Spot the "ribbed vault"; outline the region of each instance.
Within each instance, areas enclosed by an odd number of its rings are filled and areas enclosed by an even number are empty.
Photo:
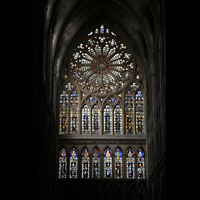
[[[156,27],[159,22],[159,10],[155,8],[157,5],[156,1],[140,0],[83,0],[59,0],[51,1],[49,0],[47,7],[46,20],[48,36],[47,40],[48,40],[49,57],[51,70],[53,71],[57,78],[59,78],[67,64],[68,59],[71,55],[74,48],[88,33],[103,24],[105,25],[115,32],[125,42],[131,46],[132,50],[140,59],[145,70],[147,67],[147,62],[149,58],[152,58],[154,41],[153,40],[155,34],[155,30],[159,31]],[[56,82],[59,84],[60,81]]]

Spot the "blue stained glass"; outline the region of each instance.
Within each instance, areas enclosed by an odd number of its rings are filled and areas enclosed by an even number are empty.
[[[108,105],[107,104],[104,110],[104,133],[107,134],[111,134],[112,132],[112,111],[110,106]]]
[[[120,149],[118,147],[117,150],[115,152],[115,178],[122,178],[122,154]]]
[[[89,178],[89,152],[87,148],[85,148],[82,153],[82,178]]]
[[[142,149],[139,149],[137,153],[138,168],[138,179],[145,179],[145,166],[144,151],[143,153]]]
[[[100,178],[100,154],[98,150],[98,149],[95,148],[93,152],[93,153],[92,157],[93,155],[92,168],[92,178],[96,178],[94,179]]]
[[[74,147],[70,152],[70,164],[69,168],[70,166],[69,174],[69,178],[77,178],[78,166],[78,154],[76,149]]]
[[[99,134],[100,132],[100,110],[98,106],[96,104],[92,110],[92,134]]]
[[[101,25],[100,29],[100,33],[103,34],[104,34],[104,25]]]
[[[70,114],[71,118],[70,131],[71,134],[76,134],[78,131],[78,95],[76,91],[73,91],[72,95],[71,93],[70,102]]]
[[[110,149],[108,148],[107,148],[104,153],[104,177],[107,178],[112,178],[112,153]]]
[[[85,105],[83,109],[82,110],[82,134],[89,134],[90,132],[90,110],[89,106]]]
[[[59,179],[62,178],[66,179],[67,169],[67,153],[65,149],[64,148],[60,151],[59,156]]]
[[[68,94],[67,96],[66,91],[63,91],[63,92],[60,97],[60,127],[59,134],[66,134],[68,131]]]
[[[133,94],[130,92],[132,91],[128,91],[125,98],[125,118],[126,116],[125,120],[126,124],[125,125],[126,134],[133,134],[134,130],[134,122],[133,118],[134,110],[134,102],[133,104],[134,100],[133,102],[134,99]]]
[[[112,104],[113,106],[116,102],[117,104],[117,101],[113,96],[108,102]]]

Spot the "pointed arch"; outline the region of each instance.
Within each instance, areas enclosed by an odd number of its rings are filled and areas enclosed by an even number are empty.
[[[70,152],[70,161],[69,165],[70,163],[69,170],[69,178],[77,178],[78,176],[78,153],[76,149],[74,147]]]
[[[104,178],[112,178],[112,150],[111,152],[110,148],[107,147],[104,152]]]
[[[114,134],[115,134],[117,135],[122,134],[122,110],[120,106],[121,105],[116,105],[114,109]]]
[[[143,135],[144,133],[144,97],[141,91],[137,91],[136,93],[135,102],[135,117],[136,123],[135,121],[136,131],[136,135]]]
[[[88,105],[84,105],[82,109],[82,134],[90,134],[90,107]]]
[[[104,134],[112,134],[112,109],[110,105],[106,105],[104,108],[103,122],[104,126],[103,125],[104,129]]]
[[[92,109],[92,134],[100,134],[100,110],[98,105],[94,105],[94,107]]]
[[[70,134],[77,134],[78,132],[78,105],[79,99],[78,94],[76,90],[73,90],[70,97]]]
[[[145,162],[145,153],[143,149],[141,148],[139,148],[137,152],[137,167],[138,179],[145,179],[146,177],[145,173],[146,169]]]
[[[60,119],[59,130],[59,134],[67,134],[68,132],[68,110],[69,100],[68,95],[64,89],[62,93],[60,96]]]
[[[89,179],[89,171],[90,161],[89,157],[90,159],[89,150],[86,148],[84,148],[82,152],[82,173],[81,177],[85,179]]]
[[[92,178],[97,179],[101,178],[100,177],[100,152],[98,148],[96,147],[95,147],[92,154]]]
[[[126,92],[125,99],[125,133],[128,134],[133,134],[134,132],[134,96],[131,90],[129,90]]]
[[[123,170],[122,157],[122,150],[119,148],[117,148],[115,152],[115,178],[120,179],[123,177],[122,168]]]
[[[134,179],[135,177],[135,165],[134,150],[133,152],[132,148],[128,148],[126,154],[126,165],[127,169],[126,170],[126,178],[129,179]]]
[[[59,153],[59,179],[66,179],[67,175],[67,152],[65,148],[63,148]]]

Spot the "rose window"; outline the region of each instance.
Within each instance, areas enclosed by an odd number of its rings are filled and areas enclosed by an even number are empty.
[[[70,62],[70,71],[74,79],[80,86],[81,90],[86,93],[91,92],[96,94],[101,95],[109,93],[115,93],[120,91],[131,81],[135,80],[134,67],[134,60],[127,46],[112,32],[108,29],[104,30],[104,26],[100,26],[100,32],[97,28],[93,33],[92,31],[82,43],[78,45],[74,52]]]

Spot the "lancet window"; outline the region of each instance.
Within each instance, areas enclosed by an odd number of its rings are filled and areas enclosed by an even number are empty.
[[[98,106],[96,104],[92,110],[92,134],[99,134],[100,132],[100,110]]]
[[[59,180],[60,178],[62,179],[66,179],[67,175],[67,152],[64,148],[60,151],[59,156]]]
[[[115,152],[115,178],[120,179],[122,178],[122,165],[123,167],[122,162],[122,153],[120,149],[118,147]]]
[[[76,149],[74,147],[70,152],[70,165],[69,170],[70,168],[69,173],[69,178],[77,178],[78,174],[78,154]]]
[[[126,170],[127,179],[134,179],[135,177],[135,169],[134,158],[134,154],[131,148],[130,147],[127,151],[126,156],[126,162],[127,172]]]
[[[70,133],[72,134],[76,133],[74,134],[78,133],[78,95],[76,91],[75,89],[71,95],[70,100],[70,117],[71,115],[70,120],[71,120],[70,123]]]
[[[87,148],[85,148],[82,153],[82,178],[88,179],[89,177],[89,152]]]
[[[101,178],[100,177],[100,153],[98,149],[96,148],[95,148],[92,155],[92,178],[97,179]]]
[[[112,153],[110,149],[108,148],[107,148],[104,153],[104,178],[112,178]]]
[[[137,153],[137,157],[138,171],[138,179],[145,179],[145,164],[144,151],[141,149],[139,149]]]
[[[112,134],[112,113],[111,106],[107,105],[106,105],[104,109],[104,134]]]
[[[82,134],[89,134],[90,132],[90,107],[87,105],[85,105],[82,110]]]

